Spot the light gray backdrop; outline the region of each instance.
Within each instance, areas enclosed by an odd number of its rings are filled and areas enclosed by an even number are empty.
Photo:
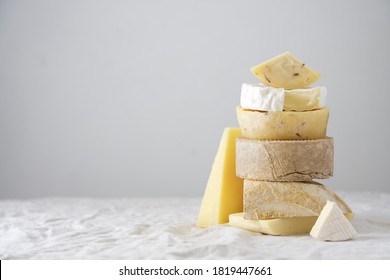
[[[38,0],[29,1],[1,0],[0,5],[0,198],[23,198],[49,196],[202,196],[223,128],[238,125],[234,111],[239,102],[241,83],[257,81],[249,71],[249,67],[288,50],[323,75],[317,84],[327,86],[330,112],[328,135],[335,137],[335,177],[323,182],[335,190],[390,190],[388,180],[390,169],[389,135],[390,73],[390,2],[385,0],[353,1],[187,1],[183,0],[97,1],[48,1]]]

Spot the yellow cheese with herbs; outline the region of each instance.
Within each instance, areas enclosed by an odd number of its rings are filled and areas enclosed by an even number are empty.
[[[240,228],[254,232],[272,235],[282,236],[291,235],[306,234],[310,232],[318,217],[315,216],[309,217],[282,218],[265,220],[250,220],[244,219],[244,213],[239,213],[229,214],[229,225],[231,226]],[[352,213],[344,213],[345,217],[349,220],[353,220],[354,214]]]
[[[227,223],[229,214],[243,211],[243,179],[236,176],[235,156],[236,152],[236,138],[241,137],[241,132],[239,128],[225,128],[211,171],[203,198],[197,220],[197,226],[202,227],[206,227],[223,223]]]
[[[320,74],[310,68],[304,63],[299,60],[295,57],[288,51],[273,58],[251,68],[251,72],[261,81],[265,84],[278,88],[291,89],[297,89],[307,87],[320,78]]]
[[[250,139],[267,140],[298,140],[321,139],[326,137],[327,126],[329,115],[328,107],[316,110],[301,112],[290,111],[272,112],[255,111],[243,109],[241,106],[237,106],[237,118],[242,132],[242,136]]]

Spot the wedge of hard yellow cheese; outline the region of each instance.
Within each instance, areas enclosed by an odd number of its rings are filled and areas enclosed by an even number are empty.
[[[320,74],[310,68],[304,63],[299,60],[295,57],[288,51],[273,58],[251,68],[251,72],[261,81],[265,84],[278,88],[293,89],[297,89],[306,87],[310,85],[320,78]]]
[[[254,180],[277,181],[310,181],[313,179],[325,179],[333,176],[333,159],[334,151],[333,138],[329,137],[313,140],[254,140],[241,137],[237,138],[236,149],[236,175],[242,178]]]
[[[244,180],[244,215],[245,219],[254,219],[252,220],[295,217],[318,216],[328,200],[336,203],[343,213],[350,213],[352,212],[348,205],[330,189],[323,185],[316,182],[274,182],[260,181]]]
[[[276,112],[263,112],[243,109],[241,106],[237,106],[237,119],[242,132],[242,136],[250,139],[269,140],[296,140],[319,139],[326,137],[327,126],[329,115],[328,107],[316,110],[301,112],[288,111]]]
[[[229,225],[231,226],[240,228],[254,232],[272,235],[281,235],[283,236],[288,235],[307,234],[310,232],[318,217],[314,216],[306,217],[284,218],[273,219],[263,220],[250,220],[244,219],[244,213],[239,213],[229,214]],[[354,216],[353,213],[344,213],[345,217],[349,220],[352,220]]]
[[[229,214],[243,211],[243,180],[235,175],[236,166],[235,165],[235,160],[236,138],[241,136],[241,132],[239,128],[225,128],[219,146],[206,187],[197,220],[197,226],[201,227],[205,227],[228,222],[228,218]]]

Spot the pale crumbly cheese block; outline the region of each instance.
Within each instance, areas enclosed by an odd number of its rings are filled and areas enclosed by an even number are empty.
[[[242,133],[242,136],[250,139],[269,140],[298,140],[321,139],[326,137],[327,125],[329,116],[329,112],[327,107],[318,110],[299,112],[292,111],[272,112],[263,112],[243,109],[240,105],[236,107],[237,117]]]
[[[313,179],[325,179],[333,176],[334,164],[334,146],[332,137],[327,137],[322,139],[310,140],[256,140],[239,137],[236,143],[236,175],[244,179],[272,181],[310,181]]]
[[[357,236],[357,232],[356,231],[350,222],[343,214],[339,207],[334,202],[328,201],[322,210],[316,222],[310,232],[310,235],[320,240],[327,241],[343,241],[351,239]]]
[[[235,160],[236,138],[241,136],[241,132],[239,128],[225,128],[220,143],[212,168],[201,205],[197,221],[197,226],[201,227],[205,227],[228,222],[228,215],[232,213],[243,211],[243,180],[235,175]]]
[[[268,219],[294,217],[314,216],[318,216],[328,200],[333,201],[339,206],[343,213],[353,213],[348,205],[329,188],[317,182],[274,182],[260,181],[244,180],[244,215],[245,219],[251,219],[255,220],[262,219]]]
[[[319,87],[302,89],[288,90],[268,86],[261,84],[249,84],[245,83],[242,85],[240,102],[241,108],[260,111],[269,111],[273,112],[278,111],[305,111],[317,109],[325,107],[327,91],[325,87]]]
[[[250,69],[253,74],[263,83],[269,85],[273,87],[289,89],[297,89],[307,87],[320,78],[320,74],[310,68],[304,63],[299,60],[295,57],[289,52],[285,52],[267,61],[255,66]]]
[[[254,232],[272,235],[283,235],[281,236],[289,235],[308,234],[312,228],[316,221],[318,217],[313,216],[307,217],[284,218],[263,220],[250,220],[244,219],[244,213],[239,213],[229,214],[229,225],[231,226],[240,228]],[[347,219],[352,220],[353,218],[353,213],[346,213],[345,216]]]

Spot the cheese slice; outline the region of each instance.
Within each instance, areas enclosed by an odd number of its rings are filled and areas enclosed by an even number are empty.
[[[333,176],[333,167],[334,149],[333,138],[329,137],[315,140],[254,140],[241,137],[237,138],[236,149],[236,175],[242,178],[254,180],[277,181],[310,181],[313,179],[325,179]]]
[[[236,112],[239,124],[242,132],[242,136],[250,139],[269,140],[296,140],[319,139],[326,137],[327,125],[329,116],[329,112],[327,107],[320,109],[311,111],[299,112],[290,111],[274,112],[264,112],[248,110],[243,109],[241,106],[237,106]]]
[[[343,241],[351,239],[357,236],[357,232],[356,231],[350,222],[343,214],[339,207],[334,202],[328,201],[322,210],[316,222],[310,232],[310,235],[320,240],[327,241]]]
[[[352,212],[348,205],[330,189],[323,185],[316,182],[274,182],[260,181],[244,180],[244,215],[245,219],[254,219],[252,220],[265,219],[312,216],[318,216],[328,200],[333,201],[339,206],[343,213],[350,213]]]
[[[205,227],[228,222],[228,215],[232,213],[243,211],[243,180],[235,175],[235,162],[236,138],[241,136],[241,132],[239,128],[225,128],[220,143],[212,168],[201,205],[197,221],[197,226],[201,227]]]
[[[308,234],[312,228],[316,221],[318,217],[306,217],[284,218],[264,220],[250,220],[244,219],[244,213],[239,213],[229,214],[229,225],[231,226],[240,228],[254,232],[272,235],[283,235],[281,236],[289,235]],[[345,216],[347,219],[352,220],[355,214],[351,213],[346,213]]]
[[[283,109],[286,111],[306,111],[323,108],[326,104],[326,100],[327,92],[326,87],[316,87],[312,88],[300,89],[289,90],[285,90],[285,94],[284,105]]]
[[[297,89],[306,87],[310,85],[320,78],[320,74],[310,68],[304,63],[300,61],[289,52],[285,52],[265,62],[255,66],[250,69],[253,74],[263,83],[270,86],[279,88],[292,89]]]
[[[248,84],[244,83],[242,86],[240,104],[242,108],[254,110],[267,111],[283,111],[285,95],[285,92],[283,88],[276,88],[268,86],[261,84]]]
[[[326,98],[327,92],[325,87],[320,87],[301,89],[289,90],[285,90],[282,88],[277,88],[268,86],[261,84],[249,84],[245,83],[242,85],[240,102],[241,108],[261,111],[305,111],[323,108],[326,103]]]

